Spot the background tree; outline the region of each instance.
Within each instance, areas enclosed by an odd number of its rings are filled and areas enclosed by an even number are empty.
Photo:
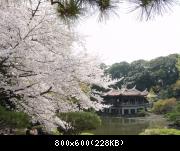
[[[173,54],[166,57],[160,57],[149,61],[139,60],[129,63],[131,64],[122,62],[120,63],[116,63],[110,66],[106,71],[108,73],[113,77],[111,78],[117,78],[121,76],[125,78],[116,85],[116,87],[117,85],[120,89],[123,84],[127,85],[128,88],[133,88],[136,84],[136,88],[140,90],[143,90],[147,88],[149,91],[152,87],[152,89],[155,93],[159,93],[159,95],[169,97],[173,97],[173,88],[174,86],[174,90],[178,88],[174,85],[179,78],[179,72],[177,66],[179,55],[177,54]],[[165,93],[170,95],[168,96],[164,95]],[[177,84],[175,85],[178,85],[178,81]],[[171,92],[171,93],[168,92],[172,91]]]

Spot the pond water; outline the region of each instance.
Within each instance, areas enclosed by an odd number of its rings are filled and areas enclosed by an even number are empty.
[[[137,117],[131,118],[119,117],[103,116],[101,117],[102,121],[101,127],[100,127],[93,131],[90,131],[96,135],[137,135],[145,130],[145,129],[150,128],[162,128],[167,127],[167,121],[162,116],[151,114],[153,115],[151,115],[147,117]]]

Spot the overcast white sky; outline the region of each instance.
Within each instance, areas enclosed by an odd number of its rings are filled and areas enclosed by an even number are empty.
[[[81,20],[78,26],[78,30],[81,34],[85,35],[86,45],[88,52],[99,55],[103,61],[107,64],[112,64],[112,63],[124,61],[131,62],[138,59],[142,59],[149,60],[159,56],[164,56],[173,53],[180,53],[180,7],[174,7],[172,12],[167,13],[162,16],[159,16],[152,20],[146,21],[141,21],[137,20],[137,14],[132,13],[130,14],[126,14],[121,12],[118,17],[113,17],[105,22],[99,23],[98,24],[97,17],[92,17],[86,20]]]

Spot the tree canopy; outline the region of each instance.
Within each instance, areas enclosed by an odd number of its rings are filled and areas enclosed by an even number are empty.
[[[77,18],[86,14],[87,14],[88,11],[86,11],[92,9],[94,10],[92,11],[97,10],[100,12],[100,16],[103,17],[104,15],[108,15],[109,13],[114,12],[114,13],[121,3],[127,3],[132,4],[131,12],[132,11],[134,11],[138,9],[140,10],[140,14],[141,18],[145,17],[147,19],[151,18],[153,15],[157,15],[162,14],[166,11],[171,8],[174,3],[175,5],[177,1],[175,0],[126,0],[122,1],[118,0],[51,0],[51,4],[57,4],[57,8],[59,15],[63,18],[69,18],[74,19],[72,18]]]
[[[179,83],[177,80],[179,79],[179,73],[178,69],[179,65],[179,55],[177,54],[173,54],[165,57],[161,57],[148,61],[142,60],[138,60],[131,63],[124,62],[116,63],[110,66],[105,72],[111,74],[112,78],[117,78],[124,77],[124,79],[118,83],[117,84],[117,85],[120,89],[122,85],[127,85],[128,88],[132,88],[132,87],[136,86],[137,89],[142,90],[146,89],[150,90],[152,88],[155,93],[158,93],[165,97],[167,96],[165,94],[173,95],[171,97],[174,95],[178,95],[178,91],[179,91],[178,87]],[[176,94],[172,94],[173,89]],[[171,93],[167,93],[166,91],[171,91]]]
[[[100,61],[95,57],[89,55],[81,51],[77,54],[72,51],[73,45],[75,43],[79,43],[78,36],[73,30],[70,30],[59,20],[54,8],[50,5],[49,1],[43,0],[35,0],[24,3],[10,4],[11,0],[10,0],[8,5],[0,5],[0,20],[2,21],[0,24],[0,104],[7,109],[15,111],[21,111],[26,113],[30,116],[33,123],[37,122],[45,126],[47,131],[49,132],[58,126],[65,128],[65,123],[56,114],[56,113],[81,110],[85,108],[92,108],[99,110],[103,108],[102,99],[100,96],[94,94],[89,87],[94,84],[99,85],[102,87],[108,87],[108,83],[114,82],[107,76],[105,76],[103,71],[100,67]],[[91,100],[91,97],[96,98],[96,102]]]

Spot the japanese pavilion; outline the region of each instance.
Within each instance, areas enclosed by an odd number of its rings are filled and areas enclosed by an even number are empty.
[[[108,92],[103,94],[102,96],[104,99],[105,104],[112,105],[108,108],[105,108],[104,111],[106,113],[108,113],[116,115],[128,115],[135,114],[141,110],[147,110],[149,103],[147,99],[148,92],[147,90],[141,91],[137,90],[135,87],[131,89],[124,88],[117,90],[113,89],[109,91]]]

